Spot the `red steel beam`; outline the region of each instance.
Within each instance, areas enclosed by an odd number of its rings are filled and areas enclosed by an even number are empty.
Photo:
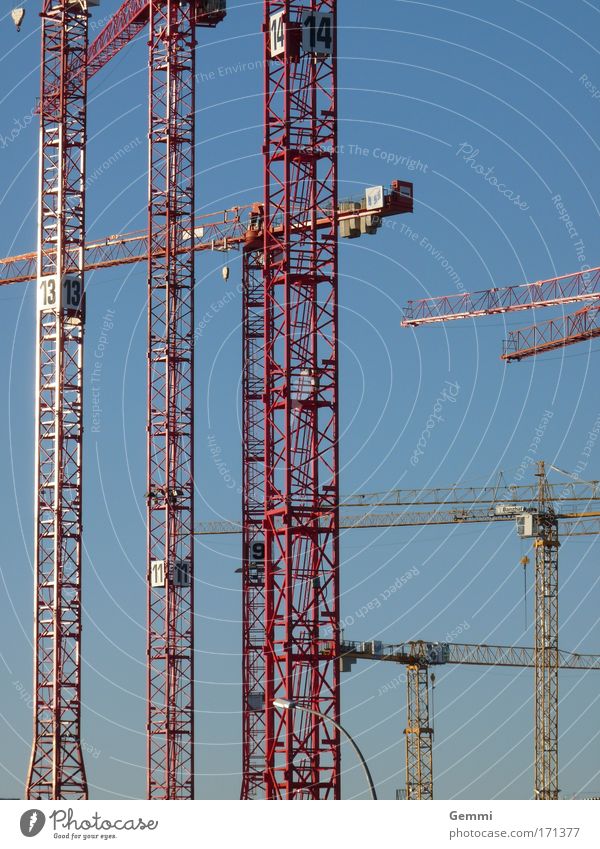
[[[513,331],[509,332],[509,337],[504,344],[504,352],[501,358],[507,361],[518,361],[544,352],[561,348],[600,336],[600,306],[592,305],[567,316],[563,316]]]
[[[600,267],[592,269],[536,282],[470,293],[463,293],[419,300],[409,301],[404,311],[402,326],[417,326],[460,319],[513,312],[583,301],[600,299]]]
[[[87,66],[89,79],[93,76],[103,67],[124,47],[138,35],[148,22],[150,4],[148,0],[126,0],[113,16],[89,47]]]
[[[94,75],[112,59],[115,55],[141,32],[148,22],[150,9],[150,0],[126,0],[89,47],[88,58],[88,79]],[[199,0],[193,11],[195,26],[213,27],[225,17],[224,3],[213,0]]]
[[[239,248],[252,235],[244,215],[253,207],[243,206],[195,217],[194,229],[193,250],[226,250],[230,247]],[[148,261],[148,230],[141,230],[127,233],[113,235],[87,242],[85,246],[85,269],[88,271],[122,265]],[[32,280],[36,278],[36,252],[29,252],[19,255],[0,259],[0,285],[4,285]]]

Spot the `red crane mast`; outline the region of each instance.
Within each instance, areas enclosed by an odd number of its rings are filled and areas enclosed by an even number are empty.
[[[514,312],[589,300],[591,301],[600,299],[600,267],[546,280],[512,286],[495,288],[472,293],[461,293],[424,299],[409,301],[404,311],[403,326],[415,326],[490,315]]]
[[[308,4],[297,0],[265,1],[264,8],[265,103],[265,210],[264,269],[265,357],[264,391],[265,413],[265,656],[266,798],[340,799],[340,752],[338,731],[322,717],[339,721],[339,582],[338,339],[336,1],[316,0]],[[289,700],[319,714],[273,707],[275,698]],[[325,214],[330,226],[320,231],[317,221]],[[325,646],[332,648],[329,656],[322,655]]]
[[[81,746],[81,644],[82,466],[82,372],[85,311],[83,253],[85,226],[86,74],[73,71],[78,66],[85,67],[88,38],[88,3],[73,3],[68,0],[47,0],[42,12],[42,44],[40,117],[39,222],[37,262],[37,348],[35,522],[34,561],[35,585],[34,626],[34,724],[32,752],[26,783],[26,797],[32,799],[87,799],[87,781]]]

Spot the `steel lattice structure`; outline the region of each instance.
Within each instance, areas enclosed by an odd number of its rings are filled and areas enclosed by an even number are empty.
[[[587,307],[569,316],[512,332],[504,347],[503,360],[517,360],[598,336],[598,296],[599,268],[524,286],[490,290],[470,295],[435,298],[409,303],[402,325],[411,326],[579,301],[592,301]],[[558,799],[558,521],[551,502],[551,492],[545,476],[544,463],[538,463],[538,502],[535,552],[535,665],[534,798],[539,799]]]
[[[598,337],[600,333],[599,315],[600,285],[600,268],[596,267],[587,270],[522,285],[496,288],[472,293],[466,293],[409,301],[404,311],[402,326],[415,326],[555,306],[578,302],[587,302],[587,306],[573,313],[549,320],[510,332],[503,349],[502,359],[509,362],[516,361]]]
[[[257,217],[261,218],[256,203],[196,216],[194,228],[191,238],[194,251],[216,251],[225,252],[251,247],[261,235],[256,229]],[[148,231],[144,230],[114,234],[101,238],[87,241],[85,245],[85,271],[148,261]],[[361,208],[357,209],[352,202],[345,203],[352,209],[340,209],[337,221],[354,223],[358,227],[361,221],[369,224],[369,229],[365,228],[365,232],[373,232],[373,221],[413,211],[412,184],[397,180],[392,182],[389,192],[384,194],[382,207],[375,212]],[[36,279],[37,267],[37,255],[34,251],[0,259],[0,286]],[[325,217],[318,222],[320,227],[329,227],[329,216]]]
[[[265,667],[264,656],[265,634],[264,616],[265,604],[265,554],[263,529],[265,464],[264,460],[265,426],[263,399],[264,373],[264,315],[262,250],[247,249],[243,254],[242,299],[242,335],[243,339],[242,386],[242,664],[242,775],[241,799],[251,799],[265,794]]]
[[[302,704],[339,722],[339,564],[337,242],[339,214],[337,189],[336,0],[265,0],[265,221],[260,248],[240,220],[211,222],[198,234],[194,214],[194,73],[195,27],[216,25],[225,14],[222,1],[127,0],[88,52],[88,0],[47,0],[43,10],[39,246],[35,260],[38,282],[38,362],[36,483],[35,726],[27,793],[30,798],[86,798],[87,786],[81,748],[81,531],[82,373],[85,268],[148,260],[148,781],[149,798],[193,798],[193,334],[194,250],[244,244],[244,537],[243,560],[244,634],[244,798],[264,792],[268,798],[341,798],[338,733],[319,718],[273,708],[274,697]],[[86,81],[150,22],[150,158],[149,231],[85,245]],[[536,797],[557,799],[558,531],[542,466],[536,544]],[[598,298],[599,268],[593,271],[519,287],[444,300],[407,325]],[[529,350],[515,347],[508,360],[597,335],[594,304],[559,338],[552,324],[549,340],[534,338]],[[30,279],[34,261],[31,254],[15,258],[2,283]],[[441,513],[432,521],[471,521],[458,511]],[[350,517],[348,526],[364,526],[365,517]],[[369,526],[391,522],[382,513]],[[352,216],[372,215],[352,205]],[[257,553],[264,541],[264,571]]]
[[[432,762],[433,732],[429,718],[429,671],[427,665],[411,664],[406,666],[407,698],[407,724],[405,729],[406,781],[406,799],[411,800],[433,799],[433,767]]]
[[[561,348],[584,341],[594,339],[600,336],[600,307],[593,304],[572,314],[548,320],[523,328],[509,332],[509,338],[505,341],[502,359],[508,361],[517,361],[544,352]]]
[[[264,703],[264,689],[260,696],[260,661],[257,649],[257,628],[263,628],[261,607],[264,603],[264,593],[244,594],[244,615],[243,644],[256,647],[251,660],[244,664],[244,691],[243,706],[244,750],[242,798],[249,798],[257,793],[260,772],[264,777],[264,729],[264,713],[255,709],[260,700]],[[194,251],[215,250],[223,252],[243,248],[246,273],[251,268],[255,278],[258,266],[262,267],[263,227],[262,204],[252,204],[195,217],[193,230],[186,232],[186,240],[172,255]],[[164,261],[167,255],[164,239],[154,239],[149,245],[148,230],[119,234],[87,242],[84,246],[84,269],[89,270],[147,261],[150,256],[153,263]],[[365,233],[373,235],[384,217],[413,212],[412,183],[394,180],[388,193],[384,191],[377,209],[367,209],[365,199],[341,203],[338,222],[344,222],[350,239]],[[116,54],[112,40],[117,38],[117,51],[127,43],[122,34],[128,20],[136,33],[140,14],[145,13],[136,1],[125,4],[90,48],[94,60],[87,77],[100,70],[100,57],[107,61]],[[27,253],[0,260],[0,285],[22,282],[36,277],[37,254]],[[253,393],[257,392],[256,380],[262,368],[254,354],[244,359],[245,387],[254,382]],[[244,451],[244,466],[249,461],[252,467],[244,477],[244,485],[256,478],[260,464],[250,458],[257,453],[254,446],[252,455]],[[223,15],[223,4],[215,3],[213,12],[201,15],[204,25],[216,25]],[[330,211],[326,209],[317,220],[317,227],[327,230],[332,226]],[[255,397],[248,399],[253,427],[258,423],[259,408]],[[252,324],[256,330],[259,317],[258,307],[255,302],[252,306]],[[243,340],[244,351],[249,351],[254,342],[248,342],[256,331],[249,331],[251,335]],[[283,234],[282,222],[278,222],[273,229],[276,234]],[[264,307],[261,277],[260,308]],[[76,272],[76,265],[67,265],[67,271]],[[243,335],[251,324],[243,321]],[[257,495],[250,493],[248,504]]]
[[[265,418],[264,414],[265,382],[265,320],[263,275],[264,259],[264,206],[256,203],[252,209],[244,238],[242,302],[242,524],[238,527],[242,534],[242,773],[241,799],[250,799],[265,795],[266,754],[265,737],[265,572],[264,514],[265,496]],[[383,193],[377,216],[365,209],[366,201],[341,203],[338,220],[346,223],[346,232],[355,236],[376,231],[382,217],[412,211],[412,185],[394,180],[389,194]],[[332,221],[328,211],[319,210],[315,227],[331,232]],[[282,219],[276,219],[272,236],[283,235]]]
[[[539,479],[538,530],[535,542],[535,650],[534,661],[535,665],[534,682],[535,693],[534,752],[534,795],[536,799],[558,799],[558,707],[559,671],[558,578],[558,550],[559,546],[558,523],[547,489],[544,464],[540,462],[537,474]]]
[[[526,667],[535,668],[535,647],[429,642],[422,640],[414,640],[398,644],[382,644],[377,641],[359,642],[344,639],[340,647],[341,655],[353,659],[374,660],[415,666],[434,665],[491,666],[521,668]],[[558,654],[558,664],[561,669],[595,670],[600,672],[600,654],[584,654],[562,650]],[[447,653],[440,659],[438,648],[443,645],[447,648]]]
[[[403,326],[416,326],[447,321],[513,312],[585,301],[597,301],[600,297],[600,267],[542,281],[514,286],[502,287],[471,293],[463,293],[411,301],[409,301],[404,311]]]
[[[85,214],[86,75],[75,71],[85,64],[88,39],[88,3],[49,0],[42,13],[42,61],[40,115],[40,157],[37,310],[36,475],[35,544],[35,602],[34,737],[26,788],[27,799],[87,799],[87,782],[81,747],[81,544],[82,373],[84,324],[83,261]],[[65,277],[67,267],[75,272]]]
[[[265,82],[265,231],[264,254],[265,364],[265,500],[266,794],[268,798],[340,799],[340,758],[339,733],[320,718],[305,713],[275,709],[272,700],[277,697],[299,702],[339,722],[339,673],[336,660],[339,635],[338,397],[337,302],[337,165],[336,0],[265,2],[264,6]],[[328,15],[329,37],[325,55],[301,49],[300,30],[308,24],[307,15]],[[327,642],[335,647],[330,657],[322,657],[319,650]],[[319,231],[317,220],[325,214],[331,220],[328,228]],[[283,220],[283,233],[276,230]]]
[[[537,667],[537,649],[532,647],[444,643],[415,640],[399,644],[385,645],[377,641],[359,642],[345,640],[341,646],[342,657],[354,660],[362,659],[397,663],[406,666],[407,694],[407,719],[405,733],[406,782],[406,799],[433,799],[433,728],[430,720],[428,674],[429,667],[451,665],[515,667]],[[600,670],[600,656],[557,651],[556,668],[567,669]],[[541,760],[541,764],[556,765],[556,749],[552,748],[552,761],[547,757]],[[558,798],[558,794],[542,796],[535,788],[535,798]],[[548,774],[545,780],[552,780],[552,774]],[[545,715],[540,710],[540,720]],[[536,722],[539,715],[536,709]]]
[[[150,3],[150,122],[148,312],[148,458],[147,475],[148,591],[148,799],[193,799],[194,696],[193,692],[194,582],[193,520],[194,494],[193,450],[194,258],[189,239],[194,222],[195,5],[171,0]]]
[[[88,51],[88,2],[50,2],[43,10],[40,172],[40,230],[37,256],[25,255],[8,260],[4,283],[27,279],[38,272],[38,388],[37,392],[35,670],[34,741],[26,791],[30,798],[87,798],[87,786],[81,748],[81,511],[82,393],[85,245],[85,162],[87,81],[150,21],[150,134],[149,223],[145,249],[140,249],[144,236],[91,246],[104,258],[95,267],[148,258],[149,319],[148,324],[148,794],[150,798],[193,798],[193,415],[194,171],[194,99],[195,27],[217,25],[226,14],[223,0],[148,2],[127,0]],[[214,221],[217,238],[222,231]]]
[[[367,528],[445,524],[513,522],[521,510],[536,520],[535,543],[538,556],[546,533],[544,522],[536,522],[540,512],[540,483],[535,486],[528,485],[483,487],[478,489],[459,487],[424,489],[419,497],[416,490],[395,490],[389,493],[357,494],[341,499],[340,528]],[[534,698],[537,727],[551,730],[550,737],[535,733],[535,762],[545,764],[544,781],[558,787],[556,756],[551,758],[547,741],[551,739],[550,749],[556,752],[557,692],[557,663],[566,668],[598,668],[597,658],[560,652],[554,658],[545,648],[549,632],[545,623],[542,631],[538,628],[536,642],[541,650],[492,646],[451,645],[450,662],[475,665],[534,666],[537,670]],[[599,510],[589,510],[599,498],[596,481],[562,484],[548,484],[544,474],[544,504],[555,498],[561,506],[561,511],[550,514],[556,533],[551,575],[557,578],[558,555],[557,549],[559,520],[563,536],[600,534]],[[558,629],[557,618],[552,612],[556,604],[556,584],[552,584],[552,593],[548,593],[549,584],[544,569],[550,566],[543,556],[536,559],[535,609],[536,622],[548,622],[557,641]],[[389,646],[374,658],[379,660],[419,665],[427,662],[427,645],[415,641],[399,646]],[[244,523],[224,521],[203,523],[195,531],[199,534],[240,534]],[[345,640],[339,651],[350,658],[371,657],[373,652],[366,652]],[[427,511],[379,512],[380,507],[391,505],[430,505]],[[371,512],[359,514],[347,513],[348,507],[371,505]],[[323,657],[332,655],[332,645],[326,645],[321,652]],[[540,776],[536,773],[536,796],[541,797]],[[494,509],[508,501],[509,512]],[[487,501],[488,505],[486,510],[473,506]],[[440,509],[443,504],[455,504],[454,509]],[[257,724],[253,727],[258,735],[261,726]],[[246,776],[243,787],[250,786]],[[550,516],[545,506],[543,516]]]

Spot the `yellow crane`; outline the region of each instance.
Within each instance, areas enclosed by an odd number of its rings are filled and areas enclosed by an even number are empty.
[[[526,667],[536,668],[536,649],[529,647],[476,644],[463,644],[414,640],[398,644],[385,644],[376,640],[361,642],[343,640],[341,647],[342,671],[349,671],[350,665],[357,660],[369,660],[396,663],[406,666],[407,699],[405,737],[406,777],[406,799],[411,800],[433,799],[433,724],[430,718],[430,680],[434,681],[434,673],[430,673],[430,668],[448,664],[475,666]],[[563,669],[600,670],[600,655],[557,651],[556,666]]]
[[[533,540],[535,577],[534,584],[534,799],[558,799],[558,567],[559,527],[562,537],[600,533],[600,482],[574,479],[559,483],[550,483],[547,478],[544,461],[538,461],[535,483],[523,484],[507,483],[501,472],[495,484],[478,487],[458,485],[445,488],[397,489],[387,492],[354,494],[340,499],[340,528],[356,529],[477,523],[515,522],[519,537]],[[236,534],[241,533],[241,523],[232,521],[209,521],[197,526],[197,535]],[[264,564],[257,562],[252,564],[259,577]]]

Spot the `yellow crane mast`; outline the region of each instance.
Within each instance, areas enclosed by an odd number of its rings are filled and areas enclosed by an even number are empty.
[[[537,676],[537,649],[533,647],[445,643],[416,640],[400,644],[387,645],[375,640],[359,642],[344,640],[341,646],[342,671],[348,671],[352,663],[358,660],[369,660],[398,663],[406,667],[406,692],[407,696],[405,738],[406,780],[406,799],[411,800],[433,799],[433,724],[430,718],[430,672],[430,667],[449,665],[516,667],[533,667]],[[558,669],[600,670],[600,654],[583,654],[560,651],[556,648],[553,667],[558,678]],[[557,737],[553,753],[557,758]],[[555,763],[547,759],[545,763]]]
[[[598,481],[573,480],[557,483],[548,483],[544,461],[537,463],[536,482],[532,484],[507,484],[501,472],[495,484],[478,487],[456,485],[446,488],[398,489],[382,493],[359,493],[340,499],[340,529],[358,529],[477,523],[515,522],[519,537],[533,540],[535,556],[534,606],[535,661],[534,706],[534,799],[558,799],[558,672],[557,665],[558,637],[558,566],[559,526],[562,537],[600,533],[600,486]],[[230,521],[204,522],[195,531],[200,535],[241,533],[241,523]],[[256,563],[257,574],[261,574],[265,564]],[[417,681],[414,686],[414,693],[423,692]]]

